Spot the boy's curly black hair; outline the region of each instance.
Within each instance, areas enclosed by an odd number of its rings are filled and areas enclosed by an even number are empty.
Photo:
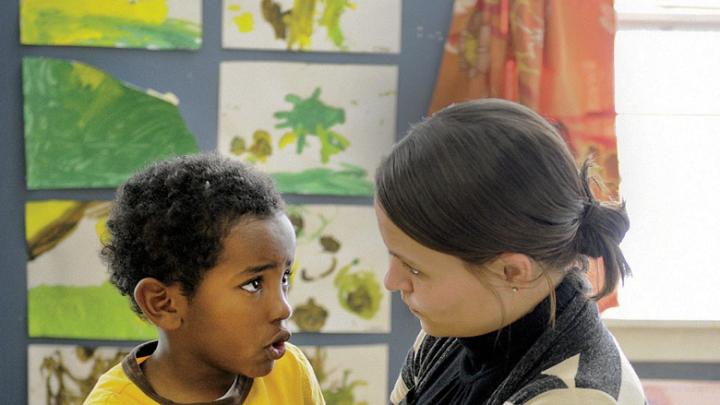
[[[214,154],[206,153],[175,158],[157,163],[134,175],[119,187],[107,224],[111,236],[110,241],[102,250],[101,255],[109,266],[112,282],[123,294],[130,297],[133,310],[143,316],[133,296],[134,289],[141,279],[151,276],[166,284],[179,282],[186,296],[192,297],[205,272],[216,265],[223,246],[223,241],[233,226],[246,216],[268,217],[283,209],[282,199],[269,177],[239,162]]]

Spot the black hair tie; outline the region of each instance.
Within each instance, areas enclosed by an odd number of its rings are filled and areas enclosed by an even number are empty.
[[[595,232],[597,223],[597,216],[601,207],[599,203],[595,200],[590,200],[584,203],[584,209],[580,220],[577,238],[578,238],[578,249],[581,253],[594,258],[602,255],[600,239],[599,235]]]

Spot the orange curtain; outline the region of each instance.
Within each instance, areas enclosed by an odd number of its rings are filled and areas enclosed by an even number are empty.
[[[614,127],[615,123],[613,62],[615,23],[613,0],[456,0],[452,20],[441,66],[430,108],[431,113],[455,102],[488,97],[510,99],[530,107],[544,116],[559,129],[579,163],[591,154],[598,167],[596,172],[604,181],[606,189],[595,191],[598,198],[617,198],[619,178]],[[597,289],[602,271],[602,262],[593,262],[591,268],[590,278]],[[616,293],[598,303],[601,309],[618,305]]]

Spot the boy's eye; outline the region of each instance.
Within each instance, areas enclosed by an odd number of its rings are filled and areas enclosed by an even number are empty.
[[[260,291],[260,290],[262,286],[262,278],[256,278],[242,285],[241,288],[245,290],[245,291],[252,292],[252,293]]]
[[[290,269],[289,269],[285,271],[282,278],[282,283],[284,286],[289,285],[290,278],[292,273]]]

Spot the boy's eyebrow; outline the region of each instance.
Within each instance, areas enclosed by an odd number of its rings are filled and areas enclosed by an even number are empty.
[[[275,262],[265,263],[260,265],[248,267],[241,272],[241,274],[245,274],[249,273],[252,274],[256,274],[261,273],[266,270],[278,267],[278,264]],[[290,267],[292,263],[292,260],[286,260],[286,267]]]
[[[276,267],[278,265],[274,262],[269,262],[271,263],[260,264],[262,265],[252,266],[247,268],[242,271],[242,274],[251,273],[249,274],[254,274],[261,273],[266,270]]]

